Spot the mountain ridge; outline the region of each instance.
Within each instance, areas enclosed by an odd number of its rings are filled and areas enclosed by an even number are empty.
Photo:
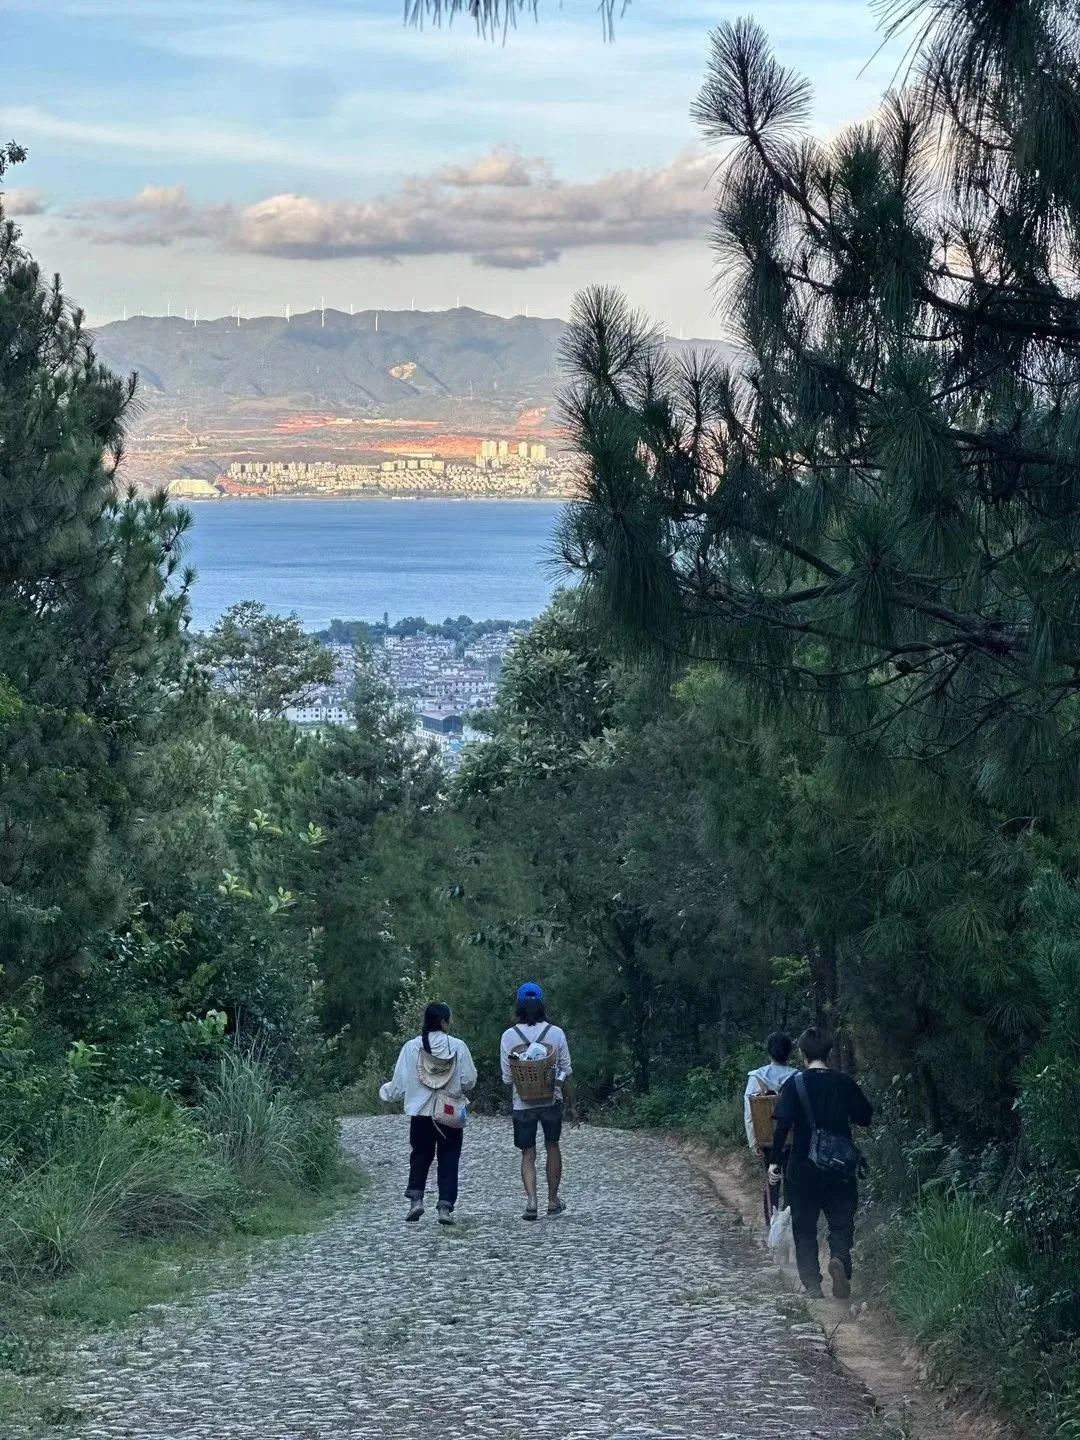
[[[417,414],[417,403],[451,397],[483,404],[533,404],[551,407],[560,384],[559,343],[568,326],[562,319],[524,316],[502,317],[465,307],[442,311],[311,310],[289,317],[224,317],[195,323],[176,316],[134,316],[92,329],[98,359],[121,373],[138,372],[143,402],[215,403],[288,397],[314,404],[388,413]],[[731,350],[719,341],[669,341],[673,346]]]

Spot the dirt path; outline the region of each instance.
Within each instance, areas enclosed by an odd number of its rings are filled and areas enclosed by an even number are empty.
[[[735,1218],[718,1207],[709,1182],[676,1150],[655,1137],[586,1129],[567,1134],[566,1216],[523,1223],[508,1122],[473,1121],[465,1140],[458,1228],[441,1231],[430,1210],[417,1227],[402,1223],[406,1122],[396,1117],[346,1121],[345,1144],[373,1176],[372,1189],[351,1213],[317,1234],[289,1244],[237,1286],[161,1312],[155,1326],[97,1341],[78,1355],[69,1400],[84,1410],[80,1440],[356,1440],[757,1440],[791,1436],[837,1440],[860,1431],[868,1416],[866,1394],[828,1357],[820,1328],[792,1310],[772,1269]]]

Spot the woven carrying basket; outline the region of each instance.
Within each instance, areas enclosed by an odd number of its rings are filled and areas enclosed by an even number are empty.
[[[778,1096],[774,1093],[769,1092],[750,1096],[750,1105],[752,1125],[756,1146],[760,1149],[772,1148],[774,1134],[774,1110]]]
[[[513,1085],[519,1098],[527,1105],[546,1105],[553,1102],[555,1087],[556,1053],[554,1046],[546,1045],[547,1055],[542,1060],[527,1060],[523,1058],[524,1045],[519,1051],[513,1051],[508,1059]]]

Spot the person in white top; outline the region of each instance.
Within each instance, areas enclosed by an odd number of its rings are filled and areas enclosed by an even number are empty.
[[[567,1208],[558,1194],[562,1176],[561,1135],[565,1100],[572,1122],[574,1118],[570,1088],[572,1065],[565,1031],[547,1020],[542,989],[537,983],[527,982],[518,987],[514,1022],[503,1034],[500,1047],[502,1080],[512,1088],[514,1142],[521,1155],[521,1175],[526,1194],[525,1221],[536,1221],[538,1211],[536,1161],[537,1130],[542,1128],[546,1149],[546,1172],[549,1216],[558,1216]],[[522,1053],[535,1046],[540,1058],[549,1046],[555,1054],[550,1097],[541,1102],[523,1100],[513,1085],[511,1058],[515,1052]]]
[[[392,1079],[380,1088],[380,1098],[388,1103],[403,1101],[405,1114],[410,1117],[410,1161],[406,1197],[411,1203],[405,1220],[416,1223],[424,1213],[424,1197],[430,1165],[437,1155],[438,1217],[441,1224],[452,1224],[458,1193],[458,1174],[464,1131],[465,1095],[477,1082],[476,1068],[466,1042],[450,1035],[451,1007],[437,1002],[426,1007],[421,1034],[406,1042],[400,1051]],[[453,1116],[452,1122],[440,1123],[435,1117],[437,1108]],[[424,1081],[432,1079],[436,1071],[438,1088]]]
[[[785,1032],[777,1031],[767,1037],[765,1047],[771,1062],[749,1072],[744,1097],[744,1120],[747,1139],[750,1149],[759,1153],[766,1172],[766,1190],[764,1202],[766,1226],[779,1203],[780,1185],[768,1181],[769,1150],[758,1147],[752,1124],[751,1097],[757,1095],[778,1094],[784,1083],[798,1071],[788,1063],[793,1047],[793,1041]]]

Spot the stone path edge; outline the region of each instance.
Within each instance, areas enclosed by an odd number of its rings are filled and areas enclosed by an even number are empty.
[[[1023,1440],[1023,1432],[995,1408],[966,1391],[935,1387],[928,1381],[926,1360],[918,1346],[886,1311],[871,1308],[858,1294],[852,1307],[828,1298],[814,1301],[804,1297],[795,1267],[769,1256],[788,1287],[802,1298],[810,1317],[821,1327],[833,1360],[867,1389],[881,1415],[899,1428],[901,1435],[911,1433],[918,1440]],[[740,1152],[717,1150],[702,1143],[674,1138],[670,1140],[696,1170],[708,1179],[722,1207],[738,1214],[752,1233],[762,1236],[761,1195],[747,1158]]]

